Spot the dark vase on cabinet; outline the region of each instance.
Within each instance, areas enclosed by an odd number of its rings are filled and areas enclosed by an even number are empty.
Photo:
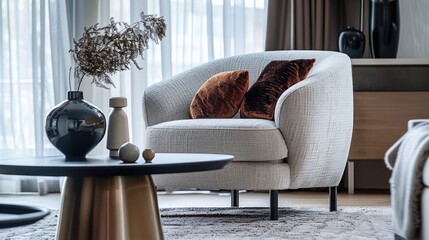
[[[347,54],[350,58],[362,58],[363,56],[364,51],[365,47],[365,37],[362,31],[356,29],[352,27],[347,27],[347,29],[341,32],[338,38],[338,50],[343,53]]]
[[[369,36],[371,52],[371,58],[396,58],[398,48],[400,28],[399,0],[370,0],[370,17]]]
[[[365,46],[365,36],[363,32],[364,25],[363,18],[364,4],[364,0],[360,0],[360,7],[359,20],[360,24],[359,29],[349,26],[343,31],[339,34],[338,39],[338,50],[343,53],[347,54],[351,58],[362,58],[364,54]]]

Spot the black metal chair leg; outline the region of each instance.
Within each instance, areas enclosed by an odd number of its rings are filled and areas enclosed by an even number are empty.
[[[239,207],[239,190],[231,190],[231,207]]]
[[[269,191],[270,197],[270,220],[278,220],[278,190],[271,190]]]
[[[337,211],[337,188],[336,186],[334,187],[329,187],[329,208],[331,212],[333,211]]]

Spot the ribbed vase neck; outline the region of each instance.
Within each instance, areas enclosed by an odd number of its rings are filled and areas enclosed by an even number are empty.
[[[76,100],[83,99],[83,92],[81,91],[68,91],[68,100]]]

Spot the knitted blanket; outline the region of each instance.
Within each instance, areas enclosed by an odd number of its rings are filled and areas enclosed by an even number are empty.
[[[422,175],[423,167],[429,155],[429,121],[420,124],[412,128],[405,134],[386,152],[385,158],[385,162],[388,168],[392,170],[392,175],[390,180],[391,188],[391,201],[393,216],[393,227],[394,233],[406,239],[420,239],[421,216],[420,201],[423,188]]]

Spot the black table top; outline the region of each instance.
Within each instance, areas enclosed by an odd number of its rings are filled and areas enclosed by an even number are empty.
[[[146,163],[141,156],[136,163],[124,163],[120,160],[116,159],[112,159],[106,156],[101,156],[87,157],[85,161],[65,161],[64,156],[48,157],[34,157],[6,159],[0,159],[0,174],[23,175],[46,176],[68,176],[72,177],[95,176],[113,176],[158,174],[190,172],[214,170],[223,168],[229,162],[235,158],[231,155],[215,154],[199,154],[177,153],[157,153],[151,163]]]

